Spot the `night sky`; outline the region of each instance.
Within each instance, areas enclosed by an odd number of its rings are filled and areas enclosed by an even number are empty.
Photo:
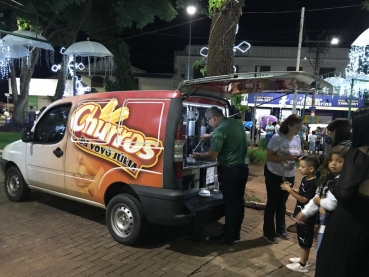
[[[287,0],[282,1],[260,0],[245,0],[245,5],[239,25],[239,30],[236,43],[246,40],[253,46],[284,46],[297,47],[301,9],[305,6],[304,39],[316,40],[324,33],[330,39],[337,36],[340,40],[339,47],[350,47],[351,43],[364,31],[369,27],[369,11],[362,10],[361,4],[362,0],[311,0],[307,1]],[[185,10],[180,10],[176,19],[171,22],[165,22],[158,20],[141,30],[134,30],[126,31],[122,37],[130,47],[132,65],[151,73],[174,73],[174,51],[183,51],[188,43],[189,35],[189,16]],[[204,15],[196,14],[192,16],[192,45],[207,45],[211,20]],[[40,78],[49,76],[53,73],[45,66],[36,68],[34,76]],[[7,82],[0,81],[0,91],[7,91]],[[355,6],[346,8],[332,9],[333,7]],[[4,99],[0,92],[0,101]]]
[[[244,39],[254,46],[286,46],[297,47],[301,11],[301,7],[305,7],[304,37],[308,36],[310,40],[317,40],[324,30],[329,38],[338,37],[341,41],[339,47],[350,47],[351,43],[364,31],[369,27],[369,12],[361,9],[361,0],[337,0],[333,1],[323,0],[298,1],[294,0],[282,1],[258,0],[246,0],[239,26],[239,30],[236,40],[241,43]],[[131,46],[131,59],[132,65],[152,73],[173,73],[174,51],[183,51],[188,44],[189,34],[189,17],[185,10],[180,10],[177,18],[169,23],[158,22],[146,27],[143,31],[150,32],[179,24],[184,24],[178,27],[150,34],[134,37],[130,37],[141,33],[136,31],[126,35],[125,41]],[[211,20],[204,15],[193,15],[192,28],[192,45],[207,45]],[[359,5],[355,7],[317,11],[308,10],[328,8]],[[295,11],[286,13],[281,11]]]

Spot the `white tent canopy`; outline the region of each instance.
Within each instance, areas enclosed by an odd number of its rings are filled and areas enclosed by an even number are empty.
[[[11,45],[8,43],[1,40],[0,41],[0,59],[17,59],[28,56],[29,55],[29,51],[25,46],[19,45]]]
[[[30,31],[20,30],[19,30],[12,32],[12,33],[16,34],[21,36],[18,36],[9,34],[4,37],[3,40],[12,45],[21,45],[31,47],[41,48],[42,49],[54,51],[54,50],[51,44],[47,42],[46,38],[34,32]],[[43,40],[46,42],[42,42],[37,40],[31,39],[33,38]],[[23,36],[27,36],[25,37],[20,37]],[[25,38],[28,37],[30,38]]]
[[[369,29],[365,30],[352,44],[352,46],[359,46],[361,47],[369,45]]]
[[[105,46],[100,43],[92,41],[80,41],[82,42],[77,42],[73,44],[65,50],[63,54],[68,56],[77,55],[75,56],[86,57],[113,57],[113,55]]]

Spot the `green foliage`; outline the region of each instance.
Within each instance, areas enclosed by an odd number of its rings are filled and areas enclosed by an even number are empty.
[[[132,90],[137,89],[135,83],[134,77],[131,69],[130,56],[128,47],[126,43],[122,42],[119,46],[111,49],[111,50],[114,55],[115,71],[115,75],[116,81],[112,82],[107,76],[105,83],[105,87],[106,91],[113,91]]]
[[[21,135],[20,132],[0,132],[0,149],[4,149],[5,146],[11,143],[21,139]]]
[[[206,63],[205,58],[201,58],[199,61],[195,61],[193,65],[193,68],[197,68],[201,67],[200,71],[203,76],[205,76],[206,70]]]
[[[165,0],[158,0],[124,1],[117,1],[111,0],[111,5],[116,11],[116,22],[119,26],[132,27],[134,24],[139,30],[150,23],[153,23],[156,16],[162,20],[170,21],[176,17],[177,12],[171,1]]]
[[[220,10],[223,5],[228,1],[226,0],[209,0],[209,4],[208,9],[209,17],[212,17],[216,12]]]
[[[248,155],[250,163],[260,164],[264,164],[267,162],[266,159],[266,150],[257,149],[253,149],[249,148],[248,151]]]
[[[235,94],[231,96],[230,99],[231,100],[233,104],[239,112],[241,114],[241,118],[244,118],[244,115],[246,111],[250,111],[250,108],[248,106],[242,105],[242,95],[240,94]]]
[[[245,200],[245,201],[250,202],[261,202],[261,200],[257,197],[253,196],[255,197],[247,197],[246,195]]]
[[[261,138],[258,142],[258,148],[264,150],[268,149],[267,148],[267,145],[266,140],[264,137],[262,140]]]
[[[364,9],[368,11],[369,11],[369,0],[366,0],[362,2],[363,6],[362,9]]]

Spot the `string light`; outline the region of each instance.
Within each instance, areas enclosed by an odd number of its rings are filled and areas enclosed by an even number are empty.
[[[72,84],[73,82],[74,77],[75,79],[77,95],[81,95],[91,91],[91,87],[87,86],[84,87],[82,83],[82,79],[77,76],[78,75],[74,76],[74,67],[79,70],[84,70],[86,66],[82,63],[74,63],[74,59],[72,55],[68,57],[67,68],[68,72],[70,75],[72,79]],[[67,81],[65,84],[64,94],[63,97],[73,96],[73,84],[72,86]],[[61,68],[61,64],[54,64],[51,68],[52,72],[57,72],[62,69]],[[65,49],[65,47],[60,48],[60,53],[63,54]]]
[[[236,56],[236,52],[239,51],[243,53],[243,54],[247,52],[251,47],[251,44],[246,41],[242,41],[241,43],[233,47],[234,56],[235,54]],[[202,57],[207,58],[208,54],[208,47],[202,47],[199,53]],[[236,32],[235,33],[237,34],[239,29],[239,25],[237,24],[236,28]],[[237,73],[237,69],[234,65],[233,67],[234,73]]]
[[[1,79],[8,78],[9,72],[10,72],[9,68],[10,68],[9,64],[11,60],[10,57],[10,50],[9,46],[4,45],[2,40],[0,40],[0,54],[1,58],[0,63],[0,71]]]

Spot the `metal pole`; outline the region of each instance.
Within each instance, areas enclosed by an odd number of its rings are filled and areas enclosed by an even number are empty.
[[[320,88],[320,81],[316,81],[315,84],[315,90],[313,91],[312,100],[311,111],[310,123],[313,124],[314,124],[315,117],[315,113],[316,107],[315,109],[316,94],[317,92]],[[316,56],[315,61],[315,75],[318,76],[319,76],[320,64],[320,46],[317,46]]]
[[[192,28],[191,26],[192,18],[190,13],[190,22],[189,39],[188,56],[187,74],[187,80],[191,79],[190,78],[190,64],[191,48],[191,42]]]
[[[76,77],[77,79],[76,72],[76,56],[74,53],[73,58],[74,65],[73,68],[73,94],[74,96],[77,95],[76,82]]]
[[[350,92],[349,104],[348,115],[348,119],[351,119],[351,115],[352,101],[353,89],[355,80],[354,77],[351,81],[351,85],[350,83],[351,87]]]
[[[304,15],[305,9],[303,6],[301,12],[300,27],[299,34],[298,49],[297,56],[296,67],[296,71],[299,71],[300,64],[301,50],[302,41],[302,37],[304,22]]]
[[[304,15],[305,9],[303,6],[301,12],[300,27],[299,36],[298,47],[297,56],[296,67],[296,71],[299,71],[300,63],[301,50],[302,38],[303,29],[304,21]],[[293,102],[293,106],[292,113],[295,114],[296,114],[297,98],[297,90],[295,90],[294,93]]]
[[[256,146],[256,141],[253,139],[257,137],[256,130],[256,107],[257,109],[256,105],[257,105],[258,92],[256,92],[254,100],[254,106],[253,117],[252,136],[250,136],[250,139],[252,143],[251,144],[251,145]]]
[[[304,122],[305,112],[306,104],[307,92],[305,92],[305,96],[303,108],[301,115],[301,116]]]

